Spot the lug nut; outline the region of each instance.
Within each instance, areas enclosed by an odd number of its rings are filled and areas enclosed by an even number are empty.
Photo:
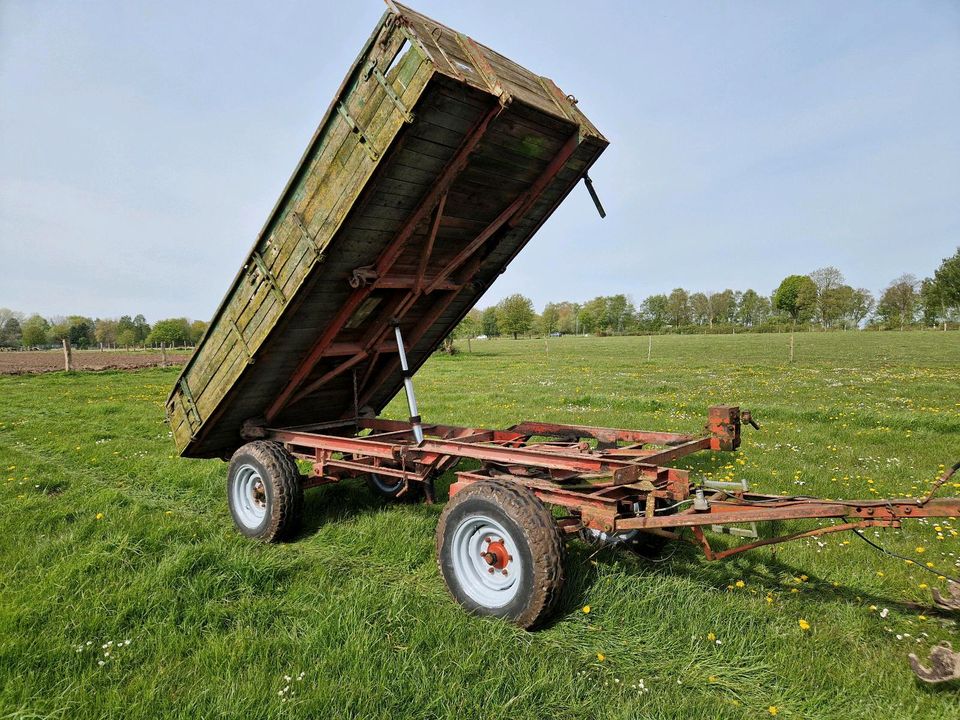
[[[493,567],[488,568],[488,574],[493,574],[495,571]]]
[[[504,576],[508,575],[508,573],[507,569],[503,569],[501,572]]]

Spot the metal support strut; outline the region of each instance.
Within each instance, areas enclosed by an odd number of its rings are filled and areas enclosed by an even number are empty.
[[[405,352],[403,339],[399,323],[394,323],[394,327],[401,369],[404,380],[404,385],[410,416],[410,422],[412,426],[414,437],[418,444],[424,442],[424,435],[420,416],[418,410],[411,374]]]

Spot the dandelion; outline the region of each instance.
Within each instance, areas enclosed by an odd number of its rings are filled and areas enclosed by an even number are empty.
[[[921,554],[925,552],[925,547],[921,546],[916,546],[915,551],[919,554]]]
[[[806,631],[810,630],[810,626],[809,622],[801,618],[798,622],[799,626],[802,631]]]
[[[104,514],[102,512],[98,512],[95,517],[96,520],[101,520],[104,518]]]
[[[768,707],[768,712],[771,716],[775,716],[777,715],[779,711],[777,706],[772,705]]]
[[[604,654],[598,652],[597,654],[597,658],[599,662],[603,662],[606,658]]]
[[[708,641],[713,642],[717,640],[715,633],[711,631],[711,632],[708,633],[706,637],[707,637]]]
[[[745,584],[743,580],[737,580],[735,584],[736,588],[741,588],[745,587]]]
[[[584,614],[588,614],[592,611],[590,605],[587,605],[583,606],[582,611]]]

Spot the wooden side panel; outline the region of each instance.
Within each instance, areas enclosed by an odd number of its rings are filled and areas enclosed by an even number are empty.
[[[209,329],[167,401],[167,410],[176,443],[181,451],[214,411],[248,365],[256,361],[256,354],[316,264],[324,261],[324,251],[403,124],[411,118],[408,109],[414,106],[434,71],[430,62],[395,24],[388,13],[345,82],[344,90],[324,120],[313,147],[306,154],[272,217],[217,313]],[[373,62],[380,74],[370,71]]]

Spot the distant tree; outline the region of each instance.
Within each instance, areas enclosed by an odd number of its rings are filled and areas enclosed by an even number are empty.
[[[19,319],[15,316],[11,315],[0,326],[0,346],[13,347],[19,347],[21,344],[22,331]]]
[[[196,320],[190,323],[189,332],[189,344],[194,345],[198,344],[201,338],[202,338],[208,327],[209,323],[201,320]]]
[[[712,323],[713,312],[708,295],[702,292],[696,292],[689,296],[690,315],[693,322],[700,325]]]
[[[817,299],[817,287],[810,277],[802,275],[791,275],[784,279],[774,293],[772,303],[775,308],[790,317],[794,324],[807,320],[815,310]]]
[[[647,297],[641,304],[638,314],[638,322],[647,329],[658,330],[668,323],[668,312],[669,301],[667,296],[663,294],[658,294]]]
[[[675,326],[680,326],[690,322],[690,311],[689,296],[686,290],[679,288],[675,288],[670,294],[667,299],[667,314],[670,322]]]
[[[540,318],[540,329],[543,334],[548,335],[558,331],[559,327],[559,309],[557,304],[553,303],[549,303],[545,306]]]
[[[503,299],[496,307],[497,326],[503,332],[512,334],[515,340],[521,333],[527,333],[532,327],[535,315],[532,300],[518,293]]]
[[[859,288],[852,291],[851,301],[849,308],[849,316],[854,327],[859,327],[860,323],[868,317],[874,308],[875,302],[874,298],[871,292],[864,288]]]
[[[557,311],[557,328],[559,332],[566,334],[574,334],[577,330],[577,316],[580,310],[579,304],[565,301],[554,305]]]
[[[711,316],[709,321],[710,327],[715,322],[729,323],[733,321],[736,311],[736,302],[734,290],[727,289],[718,293],[713,293],[709,296],[709,300]]]
[[[48,335],[50,327],[49,322],[38,314],[34,314],[24,321],[21,328],[22,332],[21,341],[23,346],[28,348],[33,347],[38,347],[46,345],[49,341]]]
[[[189,344],[190,340],[190,322],[185,318],[174,318],[157,321],[154,325],[146,340],[148,344],[154,344],[163,343],[168,346],[172,346]]]
[[[68,339],[74,348],[87,348],[95,342],[94,329],[94,320],[83,316],[70,316],[66,318],[54,318],[49,331],[49,339],[53,341],[59,341],[63,339]]]
[[[938,287],[938,291],[946,307],[960,310],[960,246],[953,256],[944,259],[940,267],[935,271],[934,280]]]
[[[901,331],[909,324],[914,322],[918,306],[919,296],[917,289],[918,283],[916,278],[910,274],[904,274],[893,281],[884,291],[878,304],[878,315],[885,321],[888,326],[898,326]]]
[[[486,308],[482,313],[481,320],[481,329],[483,334],[489,337],[495,337],[500,335],[500,331],[497,320],[497,308],[494,306]]]
[[[948,313],[947,303],[941,285],[931,278],[926,278],[920,284],[919,296],[924,326],[936,326],[941,320],[946,321]]]
[[[117,342],[118,326],[118,321],[110,319],[101,319],[99,318],[95,321],[94,334],[96,342],[105,345],[112,345]]]
[[[827,266],[809,273],[809,277],[816,287],[815,316],[824,328],[828,327],[835,311],[835,299],[833,291],[845,283],[844,275],[835,267]]]
[[[820,304],[821,310],[821,320],[825,327],[833,327],[839,324],[845,326],[851,314],[854,301],[854,290],[850,285],[842,284],[825,292],[824,296]]]
[[[133,326],[136,336],[136,340],[139,344],[145,342],[151,330],[151,326],[146,322],[145,317],[141,314],[137,314],[133,319]]]
[[[764,318],[762,311],[763,303],[770,304],[753,289],[747,289],[741,296],[738,306],[737,319],[744,327],[752,327],[756,324],[760,323]]]

